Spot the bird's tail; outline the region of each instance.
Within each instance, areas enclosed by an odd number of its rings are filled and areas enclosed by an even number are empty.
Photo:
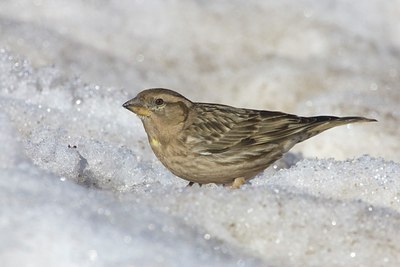
[[[297,142],[301,142],[324,131],[337,126],[353,123],[364,122],[375,122],[378,120],[362,117],[358,117],[354,116],[348,117],[323,116],[322,116],[317,116],[313,117],[304,117],[302,118],[304,125],[304,132],[300,136],[300,140]]]

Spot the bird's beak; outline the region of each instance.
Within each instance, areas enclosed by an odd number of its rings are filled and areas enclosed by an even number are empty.
[[[140,116],[142,116],[146,117],[150,116],[151,112],[148,108],[143,105],[138,99],[134,98],[130,100],[123,104],[123,107],[127,109]]]

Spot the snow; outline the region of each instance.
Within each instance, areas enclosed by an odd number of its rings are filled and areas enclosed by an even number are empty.
[[[0,266],[400,266],[400,144],[398,140],[400,111],[400,2],[371,0],[362,2],[305,0],[226,2],[202,1],[50,1],[2,0],[0,7]],[[160,86],[175,89],[194,101],[218,102],[237,106],[284,111],[304,115],[328,114],[341,115],[360,115],[378,119],[378,123],[355,124],[332,129],[297,146],[281,160],[238,190],[211,185],[185,188],[186,182],[174,176],[154,158],[140,120],[120,106],[144,88]]]

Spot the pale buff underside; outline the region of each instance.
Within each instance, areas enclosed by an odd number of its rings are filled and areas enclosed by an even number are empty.
[[[235,178],[243,178],[246,180],[253,178],[257,174],[266,168],[282,156],[282,149],[278,149],[275,145],[271,145],[271,152],[266,149],[263,156],[258,155],[257,159],[250,162],[246,160],[241,160],[238,155],[237,161],[232,162],[232,157],[227,158],[223,155],[212,155],[214,154],[202,155],[199,153],[186,153],[188,152],[178,148],[183,146],[177,142],[174,146],[174,149],[170,149],[171,145],[162,145],[156,138],[148,138],[153,151],[157,157],[163,164],[167,168],[174,174],[179,177],[192,182],[203,184],[211,183],[222,184],[229,184],[233,182]],[[161,149],[163,150],[161,154]]]

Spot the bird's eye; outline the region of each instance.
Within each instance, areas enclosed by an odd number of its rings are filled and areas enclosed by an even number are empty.
[[[159,106],[164,104],[164,100],[160,98],[159,98],[155,100],[155,104]]]

